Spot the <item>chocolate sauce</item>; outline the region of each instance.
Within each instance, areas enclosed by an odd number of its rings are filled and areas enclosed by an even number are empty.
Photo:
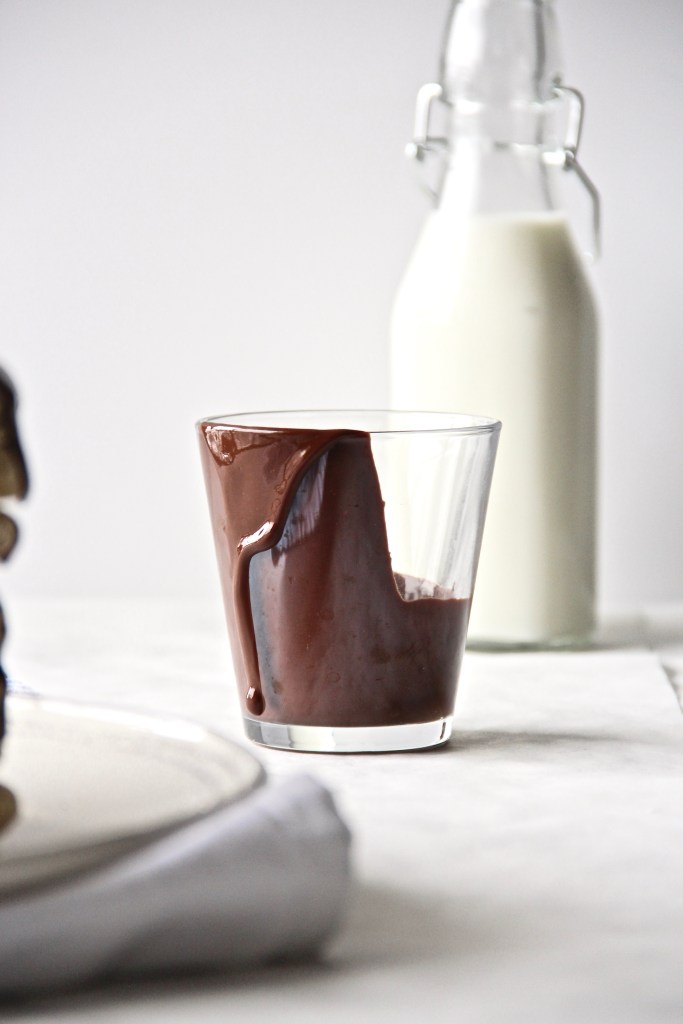
[[[266,721],[334,727],[393,725],[433,721],[451,714],[469,612],[469,602],[433,585],[394,573],[387,538],[382,499],[368,433],[346,430],[260,429],[205,423],[199,426],[202,458],[235,667],[246,713]]]

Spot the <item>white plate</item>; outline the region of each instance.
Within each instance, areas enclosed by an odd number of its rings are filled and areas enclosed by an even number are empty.
[[[7,701],[7,732],[0,761],[0,783],[16,800],[16,815],[0,832],[0,897],[96,866],[247,795],[265,779],[262,766],[247,750],[193,723],[68,702],[13,695]]]

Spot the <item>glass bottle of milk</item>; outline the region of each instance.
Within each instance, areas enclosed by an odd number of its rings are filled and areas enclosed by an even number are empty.
[[[418,95],[415,140],[408,151],[422,163],[422,173],[439,171],[435,207],[427,219],[395,299],[391,332],[391,383],[393,407],[452,410],[496,416],[503,425],[484,536],[469,631],[471,645],[509,648],[577,644],[589,639],[594,623],[595,557],[597,323],[595,299],[562,202],[563,188],[571,179],[588,188],[596,252],[599,210],[597,191],[575,158],[583,110],[581,94],[561,84],[553,0],[455,0],[451,10],[442,54],[440,82],[422,87]]]

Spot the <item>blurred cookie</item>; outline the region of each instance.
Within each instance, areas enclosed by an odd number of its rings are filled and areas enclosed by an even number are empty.
[[[17,401],[14,389],[8,376],[0,368],[0,496],[24,498],[28,489],[28,475],[19,439],[16,421],[16,413]]]
[[[17,804],[14,795],[7,787],[0,785],[0,832],[15,818],[17,810]]]
[[[19,439],[16,418],[17,401],[15,391],[9,378],[0,368],[0,499],[12,497],[20,499],[24,498],[28,489],[28,475]],[[0,561],[7,560],[16,543],[18,534],[17,527],[12,518],[0,507]],[[0,665],[0,744],[5,731],[4,701],[7,688],[5,673]],[[5,634],[4,618],[0,608],[0,648]]]

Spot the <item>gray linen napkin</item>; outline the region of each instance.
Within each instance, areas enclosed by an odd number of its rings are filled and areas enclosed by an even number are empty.
[[[327,789],[306,775],[278,783],[268,783],[241,801],[182,828],[91,873],[0,903],[0,995],[12,995],[143,973],[213,968],[228,969],[312,954],[333,933],[339,922],[349,883],[350,836]]]

